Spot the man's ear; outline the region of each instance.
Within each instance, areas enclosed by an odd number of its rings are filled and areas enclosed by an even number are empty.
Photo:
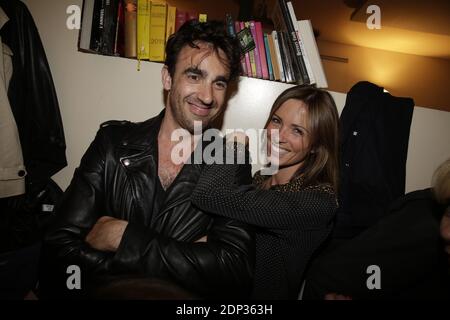
[[[171,89],[172,83],[172,79],[168,70],[168,68],[167,66],[163,66],[162,71],[161,69],[162,82],[164,90],[168,91]]]

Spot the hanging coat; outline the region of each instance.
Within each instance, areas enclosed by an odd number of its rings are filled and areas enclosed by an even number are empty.
[[[27,173],[27,182],[35,185],[46,184],[49,178],[67,165],[65,151],[66,147],[62,122],[56,93],[47,59],[36,27],[32,17],[26,6],[19,0],[0,0],[0,6],[4,11],[9,19],[1,30],[0,34],[4,43],[12,50],[13,72],[8,91],[9,100],[19,133],[23,156]]]
[[[369,82],[359,82],[350,89],[346,102],[340,118],[341,129],[340,182],[339,208],[337,214],[334,238],[352,238],[379,220],[386,212],[391,202],[403,195],[405,191],[406,165],[410,128],[414,106],[413,99],[395,97],[388,93],[383,88]]]
[[[8,46],[3,43],[0,35],[0,198],[5,198],[20,195],[25,193],[25,175],[26,173],[24,165],[19,135],[16,123],[10,106],[7,92],[12,75],[12,52]],[[0,6],[0,31],[9,19]]]

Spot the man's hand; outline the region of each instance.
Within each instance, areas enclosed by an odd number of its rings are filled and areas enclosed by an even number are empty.
[[[87,236],[85,240],[90,246],[97,250],[104,251],[115,252],[119,246],[121,240],[126,227],[127,227],[128,222],[123,220],[116,219],[108,216],[102,216],[96,223],[91,230]]]

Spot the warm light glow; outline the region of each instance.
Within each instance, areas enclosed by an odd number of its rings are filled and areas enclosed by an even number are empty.
[[[341,31],[346,43],[359,46],[404,53],[443,58],[450,59],[450,36],[413,31],[383,26],[381,30],[369,30],[364,23],[352,22],[345,26]]]

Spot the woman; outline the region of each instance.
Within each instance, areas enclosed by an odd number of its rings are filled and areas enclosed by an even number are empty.
[[[329,234],[333,217],[337,207],[338,141],[338,114],[334,101],[328,92],[309,86],[297,86],[284,91],[274,102],[266,125],[267,133],[267,147],[270,152],[269,158],[279,166],[279,171],[270,176],[264,176],[257,172],[253,179],[253,187],[238,185],[235,180],[237,171],[247,170],[250,175],[250,165],[211,165],[206,167],[192,196],[193,203],[206,211],[243,221],[256,227],[256,257],[254,287],[252,297],[258,299],[297,299],[305,268],[313,253]],[[278,138],[270,133],[273,128],[279,131]]]

